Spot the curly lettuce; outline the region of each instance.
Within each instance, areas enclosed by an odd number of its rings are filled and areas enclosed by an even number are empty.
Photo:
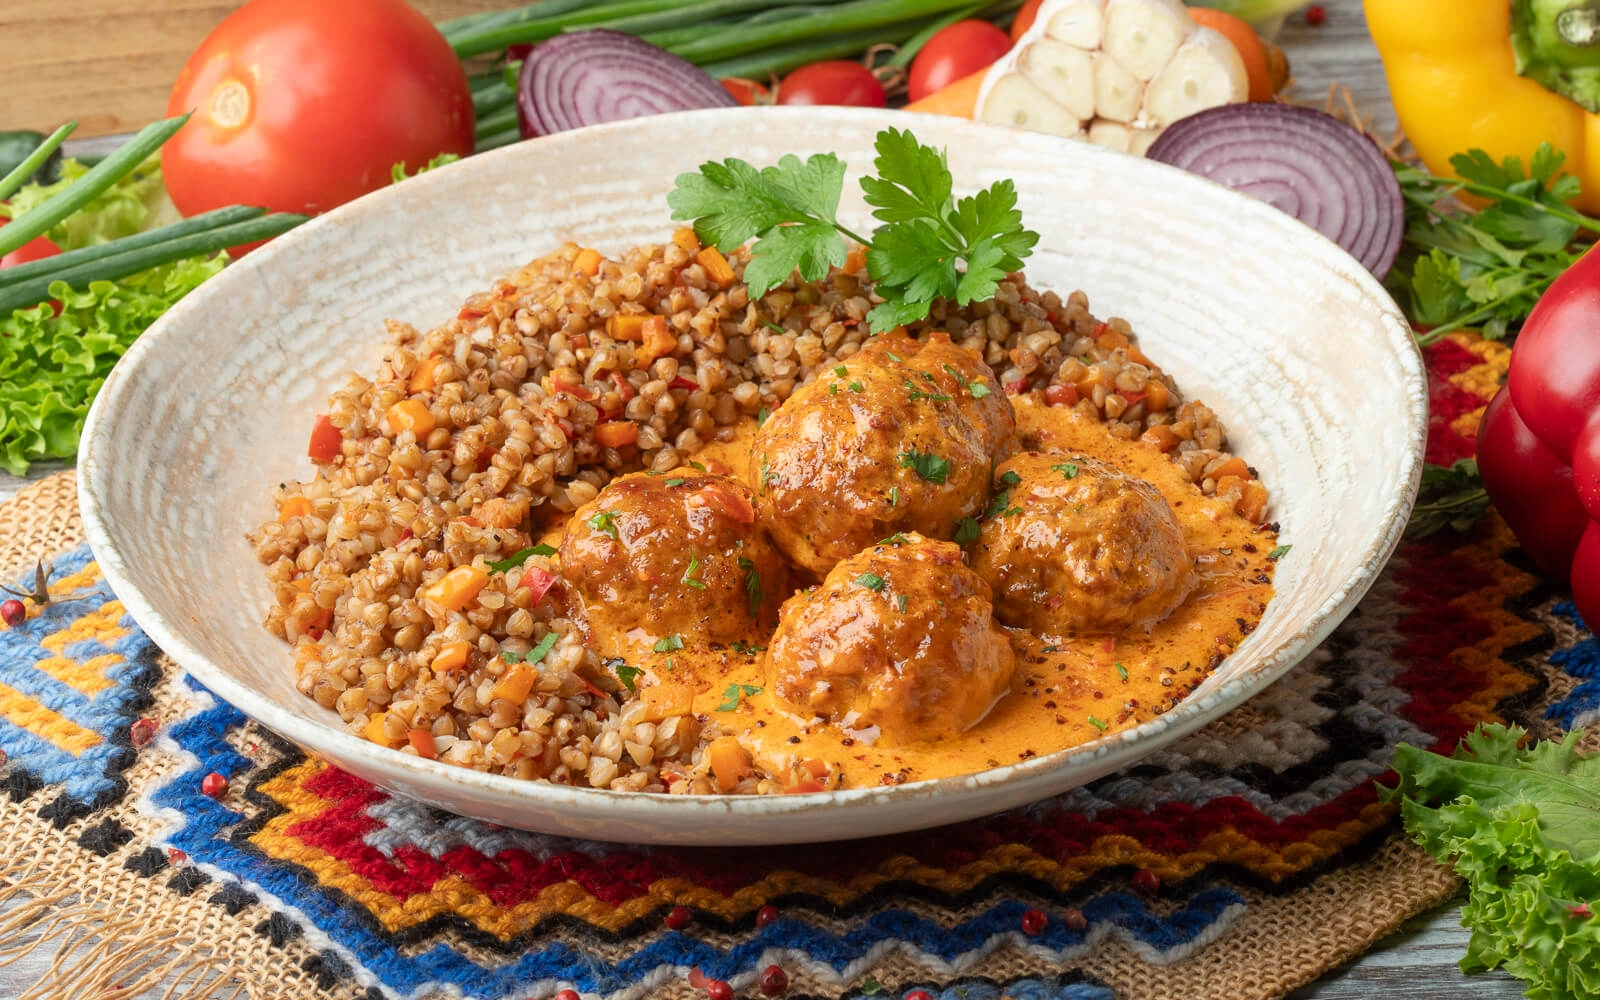
[[[222,254],[167,264],[115,282],[96,282],[77,292],[58,282],[50,293],[61,305],[59,316],[49,303],[0,316],[0,468],[21,477],[33,462],[74,457],[88,407],[114,364],[143,331],[185,295],[223,268],[227,258]],[[126,236],[169,222],[176,215],[163,189],[158,161],[151,160],[45,234],[65,251]],[[0,215],[20,215],[82,175],[88,167],[67,159],[57,184],[25,186],[13,195],[9,205],[0,204]]]
[[[1404,826],[1435,859],[1452,862],[1470,888],[1462,923],[1473,932],[1461,967],[1467,974],[1502,967],[1527,983],[1525,995],[1533,1000],[1576,1000],[1600,996],[1600,766],[1600,755],[1580,755],[1576,749],[1581,733],[1570,733],[1560,742],[1544,741],[1522,750],[1523,729],[1490,724],[1467,736],[1451,758],[1401,744],[1393,763],[1402,780],[1385,795],[1400,802]]]

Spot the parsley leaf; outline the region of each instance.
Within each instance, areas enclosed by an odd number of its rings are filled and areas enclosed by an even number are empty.
[[[741,640],[736,640],[730,644],[732,649],[735,653],[743,655],[752,655],[757,652],[763,651],[766,649],[765,645],[751,643]]]
[[[1427,464],[1423,470],[1419,498],[1406,529],[1407,538],[1426,537],[1448,526],[1458,532],[1468,531],[1489,506],[1489,499],[1480,479],[1476,461],[1472,459],[1460,459],[1448,467]]]
[[[959,546],[965,546],[981,536],[981,527],[978,521],[971,517],[964,517],[958,522],[953,541]]]
[[[539,544],[521,549],[505,559],[489,563],[489,570],[494,573],[503,573],[510,569],[520,566],[531,556],[542,556],[546,557],[555,555],[557,551],[554,547],[544,544]]]
[[[723,712],[733,711],[737,709],[740,701],[741,695],[747,697],[761,694],[763,689],[759,686],[740,684],[730,684],[724,692],[724,701],[716,707],[716,711]]]
[[[749,613],[752,617],[757,617],[765,598],[763,586],[761,577],[753,561],[746,557],[740,557],[737,561],[738,566],[745,571],[745,587],[747,594]]]
[[[1115,662],[1114,666],[1121,680],[1126,681],[1129,679],[1129,673],[1126,667],[1120,662]]]
[[[615,518],[614,513],[607,511],[596,513],[586,520],[587,525],[593,530],[606,533],[615,539],[619,539],[619,532],[614,522]]]
[[[703,590],[707,588],[707,584],[695,576],[701,570],[701,563],[697,556],[691,550],[691,559],[681,579],[681,583],[691,588]]]
[[[637,693],[637,678],[643,672],[640,668],[632,667],[620,658],[607,661],[607,665],[612,667],[614,672],[618,679],[630,693]]]
[[[856,577],[854,582],[861,586],[874,591],[882,591],[886,584],[885,580],[879,575],[868,572],[860,574]]]
[[[1276,561],[1280,560],[1288,554],[1292,549],[1292,544],[1284,544],[1276,547],[1268,553],[1267,557],[1269,561]]]
[[[897,610],[902,614],[906,612],[909,602],[908,595],[899,593],[896,597],[896,602]]]
[[[1099,731],[1104,732],[1108,727],[1109,724],[1092,715],[1087,717],[1087,722],[1095,727]]]
[[[1072,480],[1078,475],[1080,470],[1079,465],[1069,462],[1064,462],[1051,466],[1051,470],[1060,472],[1065,480]]]
[[[653,651],[659,653],[668,653],[684,649],[684,643],[680,635],[674,634],[659,639],[652,647]]]
[[[523,662],[532,663],[540,663],[554,646],[559,638],[555,631],[549,631],[523,658]]]
[[[912,469],[923,480],[937,484],[944,484],[951,469],[951,461],[933,454],[913,451],[899,453],[897,457],[902,467]]]

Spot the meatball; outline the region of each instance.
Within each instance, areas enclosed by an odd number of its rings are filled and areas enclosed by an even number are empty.
[[[818,716],[852,729],[880,728],[880,738],[891,744],[940,738],[961,732],[981,720],[1010,687],[1014,655],[1007,635],[993,622],[990,587],[963,563],[961,550],[955,544],[900,534],[836,564],[821,586],[795,594],[783,606],[767,659],[769,689],[804,717]]]
[[[662,475],[640,473],[620,477],[574,514],[560,547],[560,572],[577,604],[594,646],[604,655],[624,655],[673,634],[686,641],[727,642],[763,635],[773,627],[779,603],[787,593],[787,568],[780,553],[757,522],[747,486],[732,479],[685,469]]]
[[[997,495],[971,548],[974,569],[994,590],[996,616],[1005,624],[1051,634],[1117,631],[1162,620],[1181,604],[1198,581],[1174,512],[1156,487],[1093,458],[1023,452],[998,466]]]
[[[987,499],[990,466],[1014,437],[1014,413],[992,372],[974,352],[953,345],[946,334],[936,333],[919,342],[901,334],[876,338],[848,361],[819,371],[818,377],[795,392],[755,433],[751,465],[761,519],[790,560],[821,576],[837,563],[894,531],[917,531],[934,537],[949,537],[958,521],[981,510]]]

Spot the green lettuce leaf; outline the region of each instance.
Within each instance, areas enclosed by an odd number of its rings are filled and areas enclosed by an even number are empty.
[[[24,475],[32,461],[72,458],[91,401],[113,366],[139,334],[190,291],[221,270],[227,260],[224,254],[211,258],[180,261],[115,282],[95,282],[83,291],[73,291],[62,282],[51,287],[51,294],[62,303],[61,315],[53,317],[51,305],[45,304],[0,317],[0,385],[0,466],[14,475]]]
[[[1600,768],[1600,755],[1580,755],[1576,749],[1581,733],[1573,732],[1560,742],[1544,741],[1522,750],[1520,728],[1490,724],[1467,736],[1451,758],[1401,744],[1393,762],[1401,781],[1384,795],[1400,802],[1405,827],[1436,860],[1449,861],[1469,885],[1469,900],[1463,909],[1463,924],[1473,932],[1461,968],[1468,973],[1502,967],[1528,984],[1525,995],[1534,1000],[1572,1000],[1600,996]]]

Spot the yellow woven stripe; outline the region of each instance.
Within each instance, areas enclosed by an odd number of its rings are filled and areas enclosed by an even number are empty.
[[[31,697],[0,682],[0,714],[13,723],[75,755],[80,755],[100,744],[103,740],[98,733],[82,727],[41,704]]]
[[[116,683],[105,675],[108,670],[125,661],[119,654],[105,654],[80,662],[65,655],[66,647],[79,642],[93,640],[108,646],[126,636],[129,630],[118,623],[125,615],[125,610],[119,601],[111,600],[100,608],[81,617],[66,628],[43,638],[39,644],[56,655],[38,662],[37,669],[91,697]]]
[[[54,599],[66,599],[76,591],[94,586],[100,582],[102,575],[97,563],[92,560],[76,573],[51,580],[47,588]],[[32,582],[31,576],[23,581],[27,586],[30,591]]]
[[[1450,424],[1452,431],[1461,436],[1467,438],[1475,437],[1484,412],[1487,407],[1481,407],[1462,413],[1452,420]]]

